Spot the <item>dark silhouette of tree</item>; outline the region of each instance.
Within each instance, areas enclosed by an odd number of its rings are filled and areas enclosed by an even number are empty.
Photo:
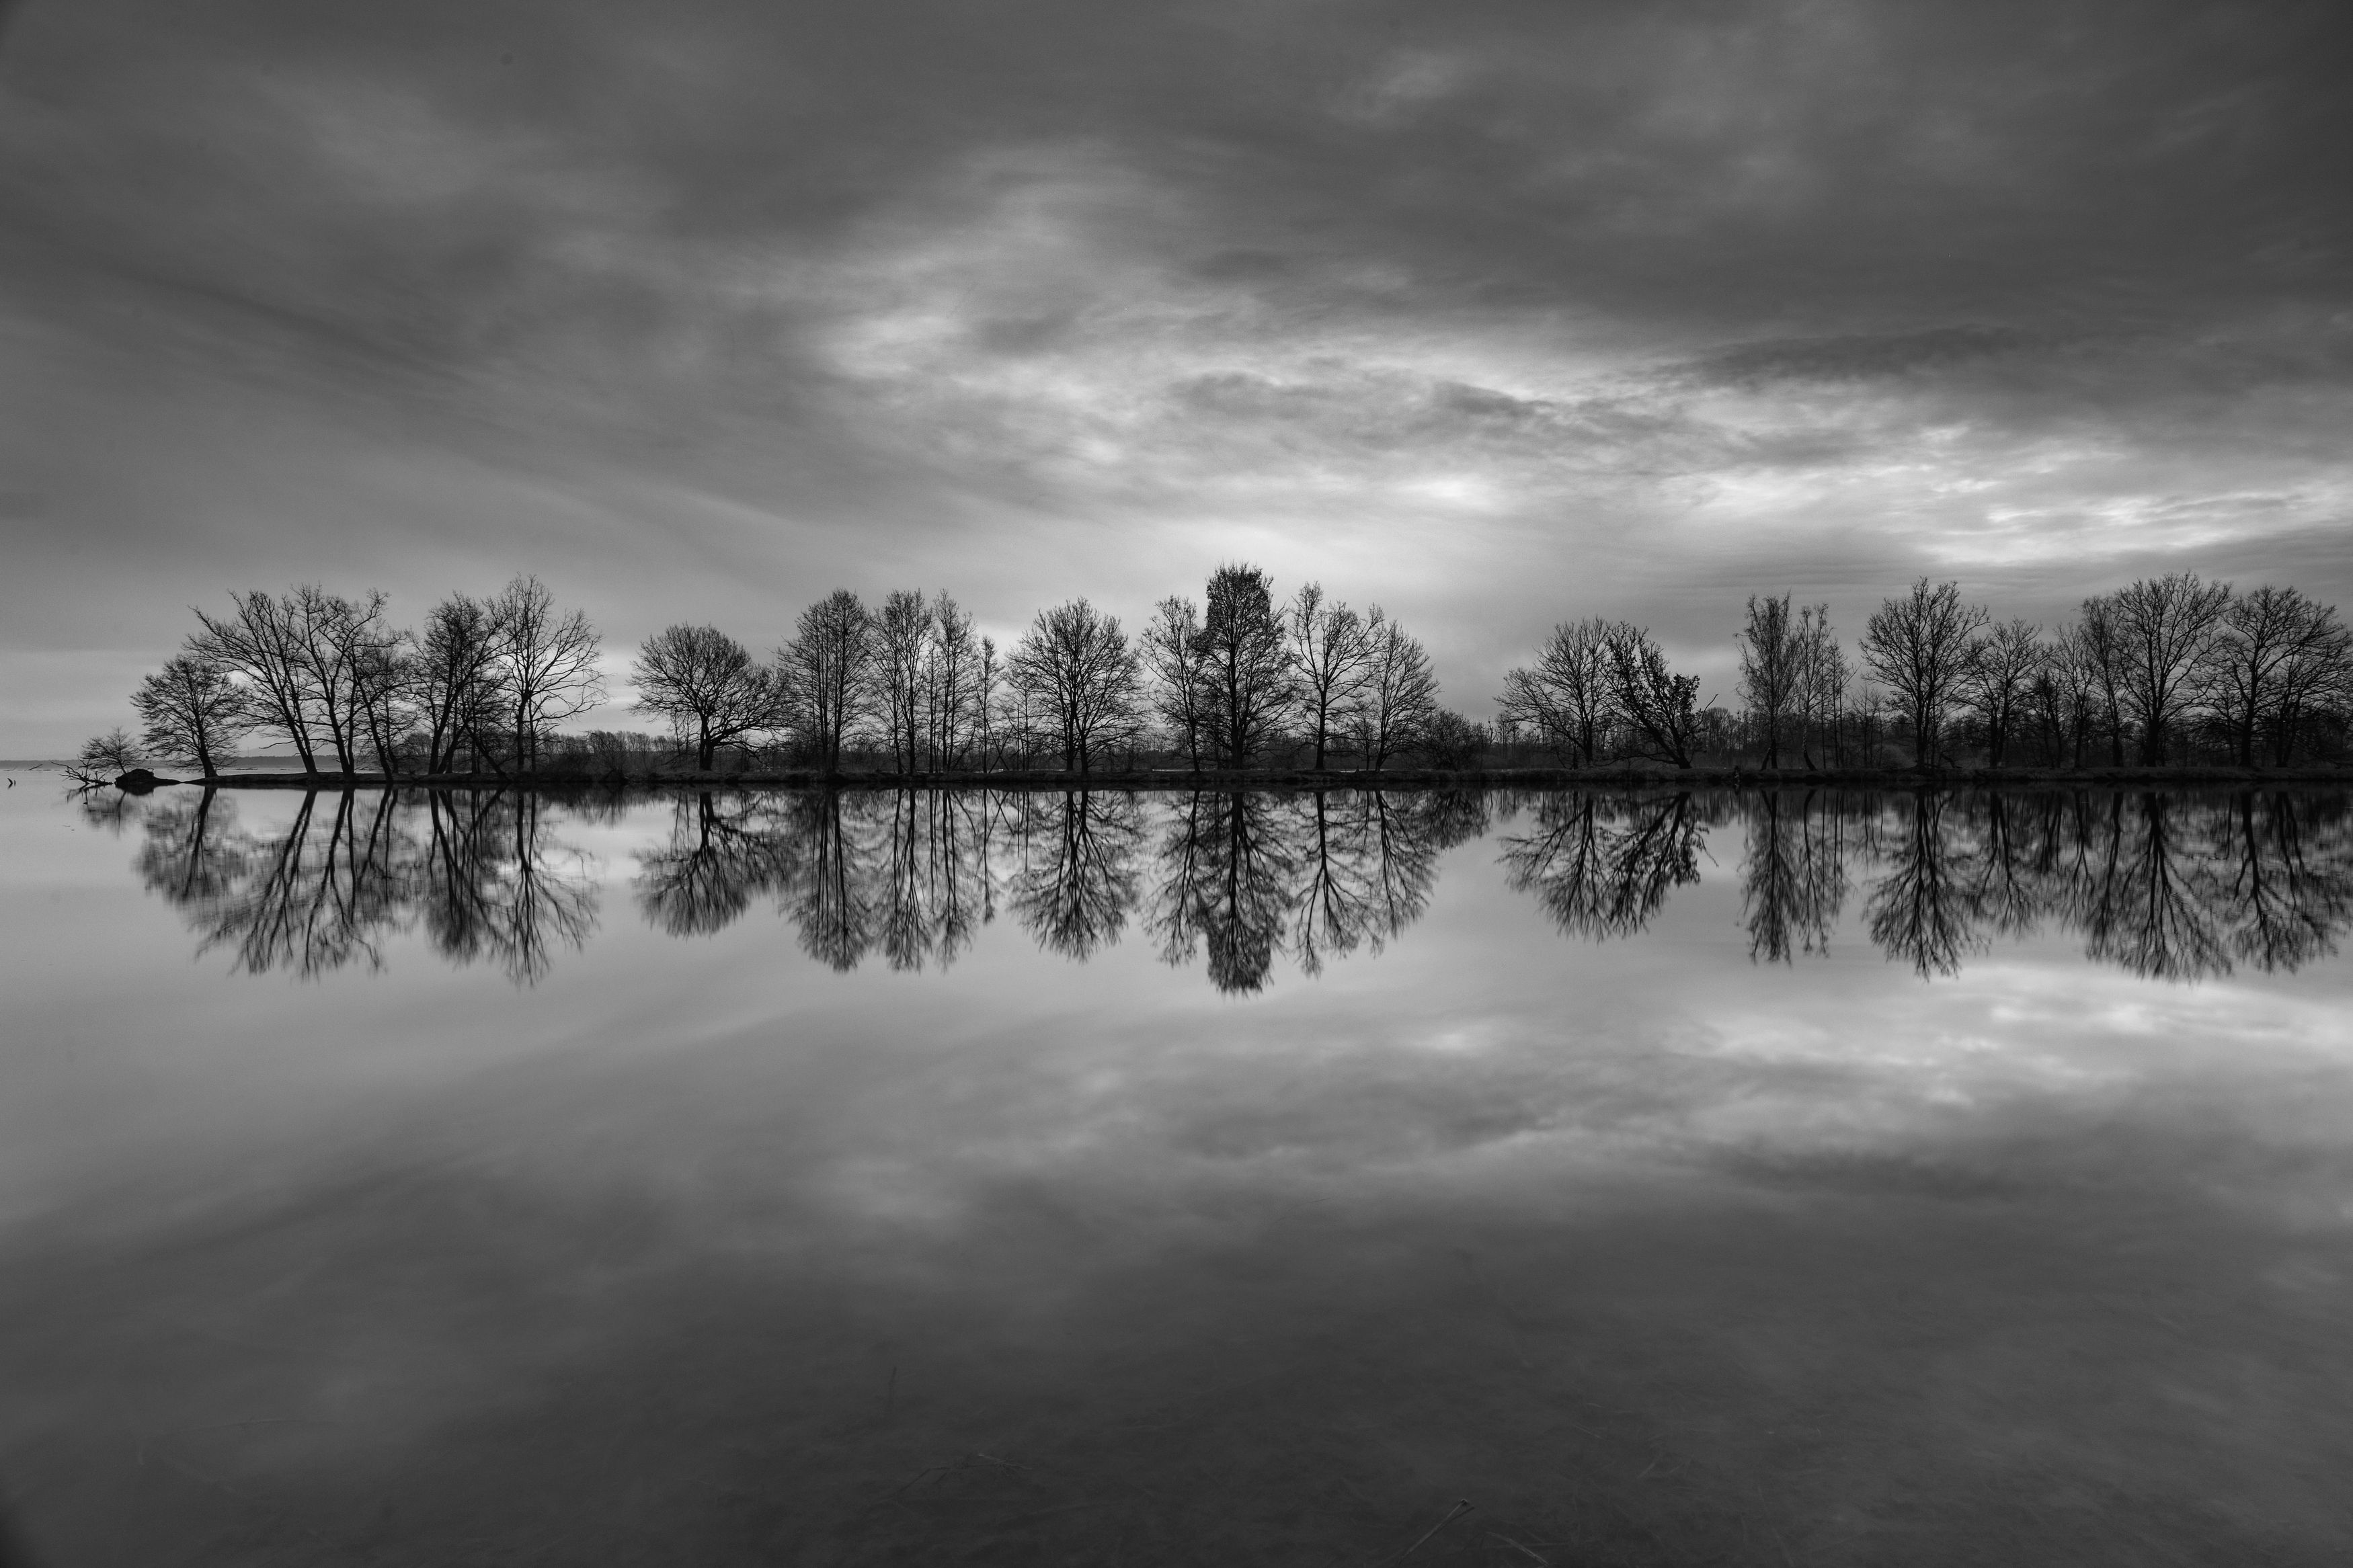
[[[1103,616],[1082,598],[1039,613],[1008,660],[1008,679],[1033,700],[1058,738],[1064,770],[1086,773],[1094,759],[1110,748],[1133,739],[1141,714],[1142,692],[1137,658],[1115,616]]]
[[[536,769],[542,740],[563,720],[594,708],[604,697],[598,668],[599,639],[582,611],[558,612],[550,590],[534,576],[518,576],[491,602],[491,612],[498,629],[496,686],[507,703],[515,765],[525,772]]]
[[[803,612],[794,637],[779,656],[779,682],[795,715],[794,727],[826,773],[839,773],[844,750],[871,710],[871,676],[876,658],[873,619],[855,593],[839,590]]]
[[[1699,882],[1698,858],[1709,825],[1706,815],[1689,793],[1609,795],[1583,790],[1541,795],[1536,806],[1533,831],[1504,837],[1500,854],[1514,890],[1530,893],[1565,932],[1599,941],[1632,935],[1646,927],[1672,889]]]
[[[426,772],[431,775],[455,772],[460,746],[469,752],[470,772],[479,772],[481,760],[500,750],[504,708],[497,676],[500,628],[490,605],[461,593],[449,595],[428,611],[425,629],[409,667],[411,704],[424,745]]]
[[[2110,766],[2123,766],[2126,729],[2124,698],[2131,663],[2130,650],[2122,630],[2115,599],[2111,596],[2091,596],[2083,601],[2073,636],[2073,653],[2087,673],[2086,688],[2095,700],[2099,721],[2108,740]]]
[[[1367,657],[1364,680],[1350,715],[1351,737],[1360,756],[1375,772],[1383,769],[1390,758],[1421,744],[1438,713],[1437,683],[1425,648],[1376,605],[1369,611],[1366,630]]]
[[[1815,766],[1815,742],[1828,728],[1829,748],[1843,765],[1841,721],[1852,671],[1830,621],[1827,604],[1799,607],[1795,630],[1797,670],[1795,699],[1801,758],[1807,767]]]
[[[1178,595],[1160,600],[1138,643],[1143,665],[1151,676],[1150,700],[1152,710],[1187,756],[1192,770],[1199,773],[1210,730],[1210,686],[1207,670],[1207,653],[1198,605]]]
[[[1498,703],[1501,721],[1507,726],[1529,731],[1540,742],[1571,756],[1578,766],[1593,766],[1617,714],[1609,652],[1609,624],[1599,616],[1557,625],[1538,653],[1535,666],[1509,670]]]
[[[933,626],[932,608],[921,591],[901,590],[889,593],[873,615],[874,657],[871,676],[875,690],[874,709],[881,718],[896,768],[902,773],[913,772],[921,765],[925,724],[923,664]]]
[[[1605,641],[1616,710],[1622,718],[1637,750],[1643,755],[1683,768],[1689,768],[1699,725],[1696,678],[1673,675],[1661,649],[1647,631],[1622,622],[1611,626]]]
[[[2274,722],[2285,699],[2317,668],[2343,662],[2348,634],[2332,607],[2321,605],[2295,589],[2264,585],[2232,601],[2226,607],[2208,653],[2201,690],[2216,723],[2227,736],[2240,766],[2254,766],[2258,742],[2267,722]]]
[[[1324,771],[1332,741],[1345,732],[1370,671],[1372,650],[1366,621],[1344,603],[1327,598],[1320,584],[1309,583],[1297,591],[1285,614],[1285,626],[1303,723],[1313,750],[1314,770]]]
[[[974,617],[944,591],[934,597],[929,634],[921,673],[929,763],[935,771],[964,766],[978,734],[983,731],[989,679],[994,675],[994,644],[976,637]]]
[[[681,737],[692,739],[699,770],[712,768],[716,747],[776,727],[781,718],[773,672],[762,668],[741,644],[712,626],[674,625],[645,640],[630,675],[638,693],[637,709],[663,717]]]
[[[1282,624],[1266,574],[1252,565],[1221,565],[1208,582],[1206,608],[1195,643],[1208,743],[1217,762],[1229,768],[1249,767],[1275,740],[1296,706],[1296,690]]]
[[[1793,797],[1774,790],[1755,795],[1749,808],[1746,847],[1742,868],[1744,921],[1750,935],[1750,959],[1789,963],[1797,952],[1825,956],[1848,883],[1842,816],[1836,803],[1819,803],[1813,795]]]
[[[2192,574],[2175,574],[2135,583],[2113,595],[2114,615],[2126,658],[2124,696],[2126,710],[2140,731],[2142,762],[2161,764],[2167,758],[2170,737],[2199,696],[2199,685],[2232,595],[2227,584],[2203,584]]]
[[[386,595],[373,589],[355,599],[330,593],[317,584],[298,585],[292,595],[299,630],[300,674],[308,688],[311,709],[324,726],[340,772],[355,773],[360,744],[368,736],[372,705],[387,701],[399,684],[397,673],[403,636],[385,620]],[[386,746],[378,743],[379,765],[386,764]]]
[[[306,773],[318,771],[312,745],[311,703],[305,677],[305,633],[299,607],[290,595],[285,601],[264,590],[232,594],[232,613],[219,617],[198,608],[199,632],[190,638],[190,651],[220,666],[248,687],[256,722],[283,734],[295,748]]]
[[[1939,741],[1946,713],[1962,696],[1974,662],[1978,633],[1988,618],[1984,608],[1962,604],[1956,583],[1931,585],[1925,576],[1915,582],[1906,597],[1887,599],[1869,619],[1860,647],[1868,671],[1885,685],[1911,721],[1916,762],[1923,766],[1934,766],[1940,755]]]
[[[1139,901],[1141,872],[1135,860],[1144,837],[1143,816],[1134,796],[1081,791],[1045,798],[1042,812],[1031,812],[1040,802],[1035,797],[1022,797],[1025,816],[1019,837],[1019,858],[1008,891],[1008,905],[1044,949],[1082,961],[1115,942]]]
[[[1989,765],[2000,767],[2007,761],[2009,741],[2024,718],[2033,684],[2049,663],[2050,652],[2041,638],[2040,628],[2020,617],[1990,626],[1978,644],[1974,659],[1965,679],[1963,697],[1986,725]]]
[[[159,757],[194,760],[205,776],[217,774],[217,758],[227,753],[250,723],[247,696],[217,658],[193,650],[172,658],[160,670],[144,678],[131,702],[142,725],[142,743]]]
[[[1791,607],[1792,595],[1786,593],[1778,597],[1748,597],[1746,625],[1736,639],[1740,651],[1740,691],[1763,738],[1766,766],[1778,768],[1780,738],[1798,700],[1807,671],[1808,650]]]

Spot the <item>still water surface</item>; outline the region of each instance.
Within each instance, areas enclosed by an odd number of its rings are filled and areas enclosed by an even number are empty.
[[[722,796],[617,803],[172,792],[93,814],[31,779],[0,795],[0,1556],[36,1563],[2343,1563],[2353,1548],[2353,815],[2342,795]]]

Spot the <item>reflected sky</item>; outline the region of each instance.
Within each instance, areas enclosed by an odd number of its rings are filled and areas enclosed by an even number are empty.
[[[2353,1173],[2344,801],[2328,795],[1251,797],[721,796],[606,805],[163,793],[110,824],[21,788],[5,805],[6,1081],[0,1101],[0,1481],[36,1560],[438,1557],[1166,1561],[1381,1560],[1469,1498],[1475,1505],[1416,1556],[1563,1561],[1974,1561],[1989,1538],[2050,1561],[2328,1561],[2353,1542],[2338,1479],[2353,1455]]]

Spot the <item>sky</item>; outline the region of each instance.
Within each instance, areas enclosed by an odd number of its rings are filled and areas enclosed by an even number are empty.
[[[2160,571],[2293,584],[2353,609],[2353,13],[2341,5],[1865,4],[1098,3],[206,4],[26,0],[0,26],[0,755],[57,755],[128,715],[129,691],[231,587],[384,587],[411,624],[440,595],[533,572],[604,632],[617,727],[633,647],[669,623],[712,622],[764,652],[832,587],[947,589],[1006,641],[1041,606],[1082,594],[1129,621],[1233,559],[1396,615],[1430,647],[1451,705],[1484,718],[1501,678],[1558,620],[1600,612],[1640,621],[1729,702],[1736,628],[1750,593],[1824,601],[1850,639],[1878,600],[1926,573],[2006,615],[2054,621],[2085,595]]]

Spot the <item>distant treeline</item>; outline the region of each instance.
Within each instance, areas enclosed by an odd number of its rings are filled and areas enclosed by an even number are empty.
[[[1200,964],[1220,991],[1258,992],[1285,957],[1303,973],[1398,939],[1430,907],[1441,854],[1501,825],[1496,851],[1510,881],[1569,937],[1605,942],[1638,935],[1710,859],[1736,869],[1751,958],[1785,963],[1830,950],[1850,899],[1861,897],[1861,932],[1888,957],[1929,976],[1953,973],[1995,939],[2046,929],[2073,935],[2089,958],[2168,980],[2296,968],[2331,953],[2353,918],[2353,812],[2344,793],[1672,791],[1175,793],[909,790],[696,793],[676,798],[666,832],[638,851],[633,897],[645,921],[680,938],[717,932],[765,904],[816,961],[843,971],[871,960],[902,971],[952,965],[988,923],[1007,914],[1044,949],[1080,961],[1134,932],[1171,965]],[[387,942],[410,930],[452,963],[488,963],[529,984],[596,927],[600,888],[590,861],[565,846],[556,824],[618,816],[629,797],[616,791],[550,799],[531,789],[314,793],[275,831],[248,830],[227,792],[92,799],[91,812],[144,826],[136,867],[147,885],[182,910],[202,942],[248,970],[303,973],[382,963]]]
[[[843,589],[803,610],[790,637],[766,660],[715,626],[675,624],[644,641],[630,669],[638,710],[664,721],[670,757],[705,773],[727,760],[935,775],[1054,768],[1083,775],[1112,768],[1386,767],[1401,759],[1443,768],[1544,761],[1591,767],[1630,759],[1848,769],[1903,765],[2280,764],[2341,758],[2353,700],[2353,639],[2334,611],[2291,587],[2244,591],[2177,574],[2085,600],[2073,621],[2050,631],[1963,602],[1956,584],[1920,582],[1872,614],[1851,658],[1820,606],[1753,596],[1740,633],[1739,708],[1707,705],[1644,627],[1595,617],[1558,625],[1531,664],[1508,673],[1493,727],[1442,707],[1427,650],[1378,605],[1360,613],[1310,582],[1284,600],[1256,566],[1225,565],[1209,576],[1202,600],[1165,598],[1135,636],[1082,597],[1040,612],[1004,651],[949,595],[899,590],[872,605]],[[143,757],[191,762],[208,775],[250,735],[290,744],[305,771],[422,775],[642,772],[649,749],[617,734],[565,735],[558,728],[603,702],[598,634],[534,578],[520,576],[492,597],[451,595],[414,632],[391,624],[381,591],[349,597],[314,586],[234,594],[132,697],[142,734],[117,731],[84,748],[86,776],[111,777]]]
[[[1841,648],[1824,605],[1793,606],[1791,595],[1750,598],[1739,647],[1738,710],[1699,707],[1696,679],[1674,674],[1647,631],[1597,617],[1557,626],[1532,666],[1510,671],[1500,700],[1502,739],[1530,742],[1581,765],[1633,756],[1689,767],[1700,756],[1839,769],[1906,763],[2066,767],[2225,762],[2244,767],[2341,758],[2353,697],[2353,638],[2334,610],[2290,586],[2247,590],[2174,574],[2084,600],[2073,621],[2047,630],[2018,617],[1996,623],[1984,606],[1964,603],[1957,584],[1923,579],[1870,616],[1852,658]]]

